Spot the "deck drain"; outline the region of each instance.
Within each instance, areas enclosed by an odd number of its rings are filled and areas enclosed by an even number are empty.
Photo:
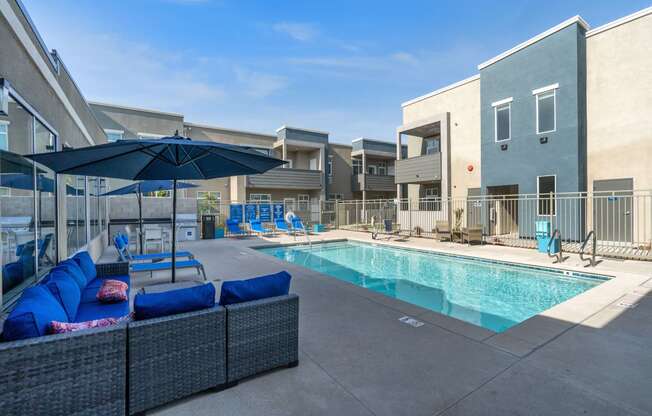
[[[411,326],[416,328],[420,327],[424,325],[424,323],[413,318],[408,316],[404,316],[400,318],[399,317],[399,321],[407,324]]]
[[[638,306],[638,303],[632,303],[624,301],[617,303],[617,306],[626,309],[632,309]]]

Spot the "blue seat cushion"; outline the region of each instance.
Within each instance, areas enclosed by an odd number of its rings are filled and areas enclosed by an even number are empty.
[[[80,302],[81,294],[79,287],[73,278],[65,271],[61,269],[54,269],[50,271],[49,276],[45,285],[55,298],[61,305],[67,314],[69,322],[75,319]]]
[[[47,335],[50,321],[68,322],[68,318],[64,309],[44,285],[38,285],[25,289],[18,302],[5,321],[3,329],[3,340],[7,341],[11,341]]]
[[[136,295],[134,302],[134,311],[136,320],[141,320],[172,315],[181,313],[194,311],[209,308],[215,306],[215,288],[210,282],[202,285],[158,293],[144,294],[140,293]]]
[[[129,305],[129,301],[114,303],[102,303],[96,300],[93,302],[83,303],[80,305],[76,316],[74,322],[82,322],[105,318],[120,318],[130,314]]]
[[[87,284],[87,280],[84,273],[79,266],[77,262],[71,259],[67,259],[59,263],[55,268],[63,270],[69,274],[75,281],[78,285],[81,291],[85,288]]]
[[[88,283],[86,287],[94,287],[99,288],[102,284],[104,280],[116,280],[121,281],[125,283],[130,286],[130,279],[129,275],[113,275],[109,276],[99,277],[96,278],[92,281]]]
[[[83,251],[74,255],[73,258],[78,264],[86,277],[87,282],[91,282],[97,276],[95,265],[92,259],[87,251]]]
[[[289,291],[291,275],[285,271],[277,273],[244,280],[224,281],[222,285],[219,304],[223,306],[233,304],[255,300],[278,296],[287,295]]]

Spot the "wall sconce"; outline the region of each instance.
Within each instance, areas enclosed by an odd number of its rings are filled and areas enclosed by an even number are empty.
[[[508,149],[508,145],[506,144],[501,144],[500,147],[501,151],[506,151]]]
[[[546,144],[548,141],[548,137],[541,137],[539,138],[540,144]]]
[[[4,116],[8,116],[9,89],[9,82],[4,79],[0,77],[0,115]]]

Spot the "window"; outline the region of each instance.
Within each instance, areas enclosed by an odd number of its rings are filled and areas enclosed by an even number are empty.
[[[333,159],[332,155],[329,155],[327,168],[327,172],[328,176],[333,176]]]
[[[420,205],[419,209],[426,211],[441,211],[441,188],[440,184],[436,183],[435,184],[421,185],[420,190]]]
[[[332,194],[328,194],[328,199],[331,200],[342,200],[343,198],[343,194],[341,193],[330,193]]]
[[[253,193],[252,192],[249,196],[249,200],[253,202],[267,202],[271,201],[271,194]]]
[[[372,175],[376,175],[377,173],[377,169],[376,165],[368,165],[367,168],[367,174]]]
[[[221,200],[221,192],[217,191],[197,191],[196,196],[197,199],[206,200]]]
[[[63,179],[66,184],[66,210],[67,216],[66,220],[68,232],[68,255],[77,251],[86,244],[87,235],[86,234],[86,197],[85,199],[86,182],[85,177],[81,176],[64,175]]]
[[[384,162],[378,162],[377,169],[377,175],[385,176],[387,173],[386,162],[382,161]]]
[[[502,102],[494,103],[495,129],[495,141],[497,142],[511,140],[511,98],[509,102]]]
[[[120,130],[116,130],[106,129],[104,130],[107,136],[108,141],[110,142],[114,142],[123,139],[124,131]]]
[[[164,136],[164,135],[148,133],[144,133],[140,132],[137,135],[139,140],[140,139],[159,139],[166,136]]]
[[[435,136],[431,137],[428,137],[424,138],[425,155],[429,155],[434,154],[440,152],[440,138]]]
[[[273,156],[272,151],[271,149],[265,148],[249,147],[250,149],[262,154],[266,156]]]
[[[309,203],[310,201],[310,196],[306,194],[299,194],[298,197],[298,209],[301,210],[308,210]]]
[[[548,133],[556,130],[556,90],[552,88],[552,91],[543,92],[536,94],[536,114],[537,134]]]
[[[360,159],[353,159],[352,162],[353,174],[356,175],[361,174],[362,172],[362,160]]]
[[[285,198],[284,197],[283,202],[285,206],[285,211],[286,213],[291,210],[294,210],[295,208],[295,199],[293,198]]]
[[[312,170],[318,170],[317,165],[318,167],[317,159],[315,158],[311,158],[309,161],[309,169]]]
[[[143,197],[154,198],[167,198],[171,197],[171,190],[158,190],[160,191],[155,191],[151,192],[143,193]]]
[[[8,132],[9,122],[0,120],[0,149],[3,150],[9,150],[8,136]]]
[[[547,176],[537,176],[538,215],[543,216],[556,215],[556,175],[551,175]]]

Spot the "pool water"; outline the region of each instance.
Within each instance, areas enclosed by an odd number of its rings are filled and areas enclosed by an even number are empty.
[[[497,332],[501,332],[527,319],[602,283],[606,279],[601,276],[564,272],[535,267],[515,265],[492,261],[356,242],[337,242],[321,244],[264,248],[259,250],[278,258],[354,284]]]

